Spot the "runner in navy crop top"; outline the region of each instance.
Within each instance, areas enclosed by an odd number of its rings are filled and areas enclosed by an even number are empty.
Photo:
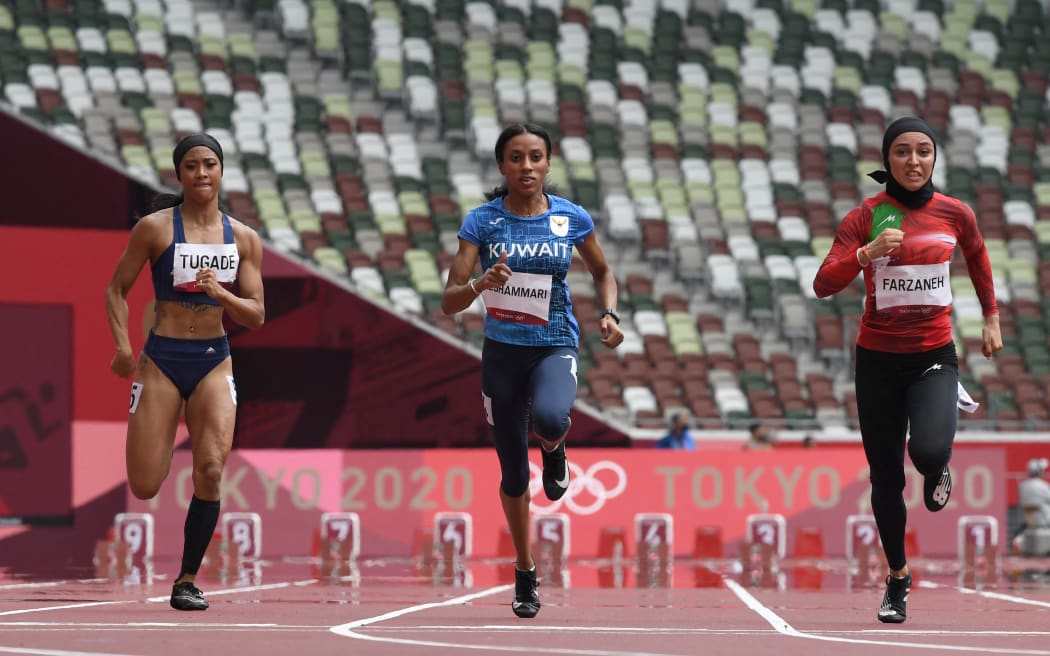
[[[265,318],[261,270],[262,244],[254,230],[220,212],[218,202],[222,171],[222,150],[217,140],[204,133],[184,137],[174,148],[173,161],[182,188],[181,195],[164,197],[154,204],[157,211],[137,221],[107,289],[106,309],[116,348],[110,369],[123,378],[133,377],[126,446],[128,485],[138,499],[154,498],[170,469],[177,427],[183,415],[190,437],[193,461],[193,495],[185,518],[182,566],[174,582],[170,603],[177,610],[206,610],[208,603],[193,582],[217,523],[222,474],[234,434],[237,399],[229,348],[223,324],[224,315],[247,328],[260,328]],[[150,263],[156,302],[153,326],[136,362],[129,332],[127,296],[146,263]]]

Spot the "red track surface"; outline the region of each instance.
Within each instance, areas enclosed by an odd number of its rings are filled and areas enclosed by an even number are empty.
[[[0,654],[94,655],[217,654],[322,654],[416,655],[538,653],[586,656],[726,654],[830,654],[856,656],[917,653],[1023,654],[1050,655],[1050,588],[1003,574],[977,588],[959,588],[960,574],[944,564],[914,565],[917,581],[910,594],[907,623],[887,626],[874,619],[882,588],[871,579],[859,583],[829,561],[807,575],[782,566],[782,574],[739,573],[727,562],[715,566],[721,576],[698,578],[692,563],[676,563],[670,576],[643,588],[633,561],[621,569],[597,567],[595,563],[571,563],[560,586],[549,580],[540,588],[543,608],[534,620],[519,620],[510,611],[509,564],[470,563],[465,574],[448,576],[422,571],[409,562],[362,561],[355,571],[341,570],[333,577],[308,558],[265,563],[235,574],[203,573],[198,582],[212,604],[207,612],[179,613],[168,606],[171,577],[152,576],[152,582],[134,582],[136,575],[59,581],[0,581]]]

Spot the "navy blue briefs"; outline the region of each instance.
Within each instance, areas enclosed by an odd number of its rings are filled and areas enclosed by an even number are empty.
[[[159,336],[151,332],[146,341],[143,351],[154,363],[176,386],[184,399],[188,399],[196,387],[203,378],[230,355],[229,344],[226,336],[208,339],[182,339]]]

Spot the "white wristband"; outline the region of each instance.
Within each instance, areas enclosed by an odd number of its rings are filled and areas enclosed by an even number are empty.
[[[476,295],[480,295],[481,292],[475,287],[475,281],[472,277],[468,283],[470,287],[475,294]]]

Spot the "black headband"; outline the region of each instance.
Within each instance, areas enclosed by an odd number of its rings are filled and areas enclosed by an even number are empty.
[[[932,178],[922,187],[914,191],[909,191],[903,188],[890,174],[889,157],[890,148],[894,140],[903,133],[912,132],[919,132],[928,136],[934,144],[936,154],[936,135],[933,130],[923,119],[913,116],[906,116],[897,119],[888,126],[884,134],[882,145],[882,154],[885,170],[877,170],[867,174],[873,179],[880,183],[887,185],[887,194],[911,208],[919,208],[926,204],[934,193]]]
[[[187,136],[179,141],[174,150],[173,155],[173,160],[177,178],[181,179],[179,171],[181,160],[190,149],[199,146],[207,147],[215,153],[220,163],[221,168],[223,164],[223,152],[220,144],[215,138],[205,133],[195,133]]]

